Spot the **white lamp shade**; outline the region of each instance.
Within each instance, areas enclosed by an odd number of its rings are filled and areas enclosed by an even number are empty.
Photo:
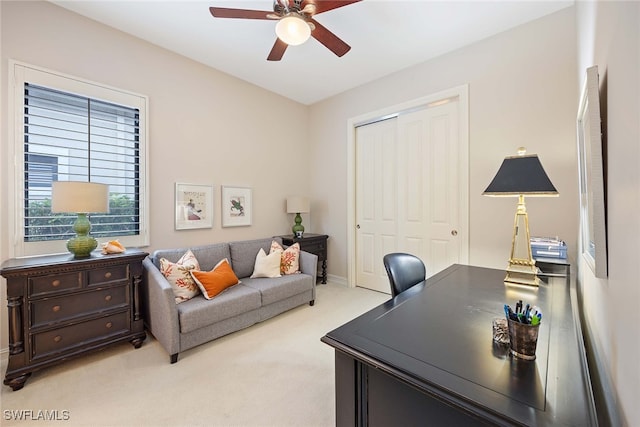
[[[287,198],[287,213],[308,213],[310,210],[310,203],[308,198],[300,196],[292,196]]]
[[[287,44],[292,46],[299,45],[308,40],[311,34],[311,30],[308,23],[303,19],[297,16],[293,15],[282,18],[277,22],[275,30],[278,38]]]
[[[109,212],[109,186],[105,184],[86,182],[64,181],[56,181],[52,183],[52,204],[51,209],[52,213],[105,213]]]

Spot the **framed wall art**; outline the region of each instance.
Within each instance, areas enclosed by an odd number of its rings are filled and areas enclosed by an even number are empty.
[[[207,228],[212,228],[213,224],[213,186],[179,183],[175,183],[175,230]]]
[[[605,160],[603,145],[599,94],[599,81],[597,65],[587,69],[586,78],[579,105],[577,120],[579,178],[580,190],[580,217],[581,243],[580,252],[596,277],[605,279],[608,275],[607,247]]]
[[[221,203],[222,215],[222,227],[249,226],[252,222],[252,191],[250,188],[222,186],[222,199]]]

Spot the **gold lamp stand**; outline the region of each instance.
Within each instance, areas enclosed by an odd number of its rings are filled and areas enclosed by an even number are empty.
[[[525,206],[524,195],[519,195],[517,210],[515,215],[513,236],[512,241],[512,247],[506,276],[504,280],[506,283],[521,284],[535,286],[539,286],[540,281],[537,275],[538,270],[533,259],[530,243],[530,234],[529,230],[528,217]]]

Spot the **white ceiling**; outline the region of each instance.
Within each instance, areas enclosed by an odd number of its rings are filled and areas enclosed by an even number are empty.
[[[320,14],[313,17],[351,46],[352,50],[340,59],[313,38],[302,45],[289,47],[280,62],[266,61],[275,40],[275,22],[266,20],[213,18],[207,9],[211,6],[272,11],[273,0],[244,1],[240,0],[177,1],[157,0],[122,1],[104,0],[49,0],[60,6],[175,52],[301,103],[309,105],[349,89],[435,57],[572,5],[573,1],[538,0],[534,1],[511,0],[493,1],[367,0]]]

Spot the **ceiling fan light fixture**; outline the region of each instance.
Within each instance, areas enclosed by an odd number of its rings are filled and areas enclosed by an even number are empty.
[[[280,19],[276,25],[275,31],[278,38],[288,45],[293,45],[291,46],[299,45],[307,41],[311,34],[311,29],[308,23],[303,18],[296,15],[289,15]]]

